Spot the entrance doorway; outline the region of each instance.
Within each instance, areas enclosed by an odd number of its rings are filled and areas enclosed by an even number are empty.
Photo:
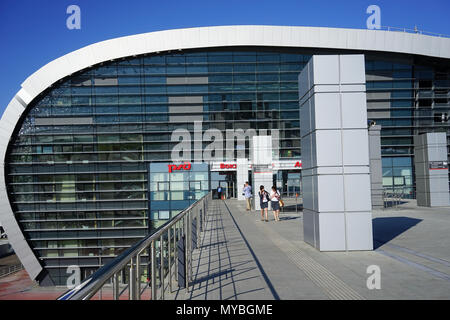
[[[211,186],[213,199],[219,199],[219,195],[217,190],[220,185],[222,192],[222,196],[227,199],[232,198],[237,198],[236,187],[236,171],[212,171],[211,174]]]

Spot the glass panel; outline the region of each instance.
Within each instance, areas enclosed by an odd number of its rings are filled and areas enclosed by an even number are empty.
[[[159,211],[159,219],[162,220],[166,220],[170,219],[170,211]]]
[[[171,200],[184,200],[184,192],[182,191],[179,191],[175,192],[171,192]]]

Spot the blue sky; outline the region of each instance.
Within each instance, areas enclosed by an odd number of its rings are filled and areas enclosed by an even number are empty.
[[[249,24],[285,25],[361,28],[366,28],[366,8],[373,3],[381,7],[381,25],[413,29],[416,24],[420,30],[439,33],[450,34],[450,1],[446,0],[419,1],[415,0],[391,0],[387,1],[365,0],[230,0],[192,0],[186,1],[176,0],[0,0],[0,37],[1,41],[0,60],[0,113],[2,113],[13,96],[20,88],[21,83],[30,75],[51,60],[84,46],[107,39],[133,34],[167,29],[219,25]],[[81,8],[81,30],[70,30],[66,28],[67,7],[73,3]]]

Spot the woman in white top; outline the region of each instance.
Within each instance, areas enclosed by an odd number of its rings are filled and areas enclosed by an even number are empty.
[[[264,221],[268,222],[268,211],[269,193],[265,190],[263,185],[261,185],[258,194],[260,198],[261,217],[261,221]],[[265,221],[264,219],[264,212],[265,214]]]
[[[271,201],[272,211],[273,209],[275,221],[280,221],[279,218],[280,207],[279,202],[280,197],[281,197],[275,186],[272,186],[272,189],[269,197]]]

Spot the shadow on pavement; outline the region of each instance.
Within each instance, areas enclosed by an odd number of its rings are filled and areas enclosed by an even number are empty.
[[[413,227],[422,221],[422,219],[418,219],[406,217],[380,217],[372,220],[373,228],[374,250],[395,238],[409,229]]]
[[[293,205],[287,205],[281,210],[284,212],[296,212],[296,206],[295,204]],[[303,204],[297,204],[297,211],[300,212],[303,210]]]
[[[280,220],[284,221],[287,220],[291,220],[298,219],[301,217],[284,217],[280,216]]]
[[[396,207],[403,204],[408,203],[407,201],[401,201],[387,200],[389,201],[384,201],[384,208],[389,208]]]

